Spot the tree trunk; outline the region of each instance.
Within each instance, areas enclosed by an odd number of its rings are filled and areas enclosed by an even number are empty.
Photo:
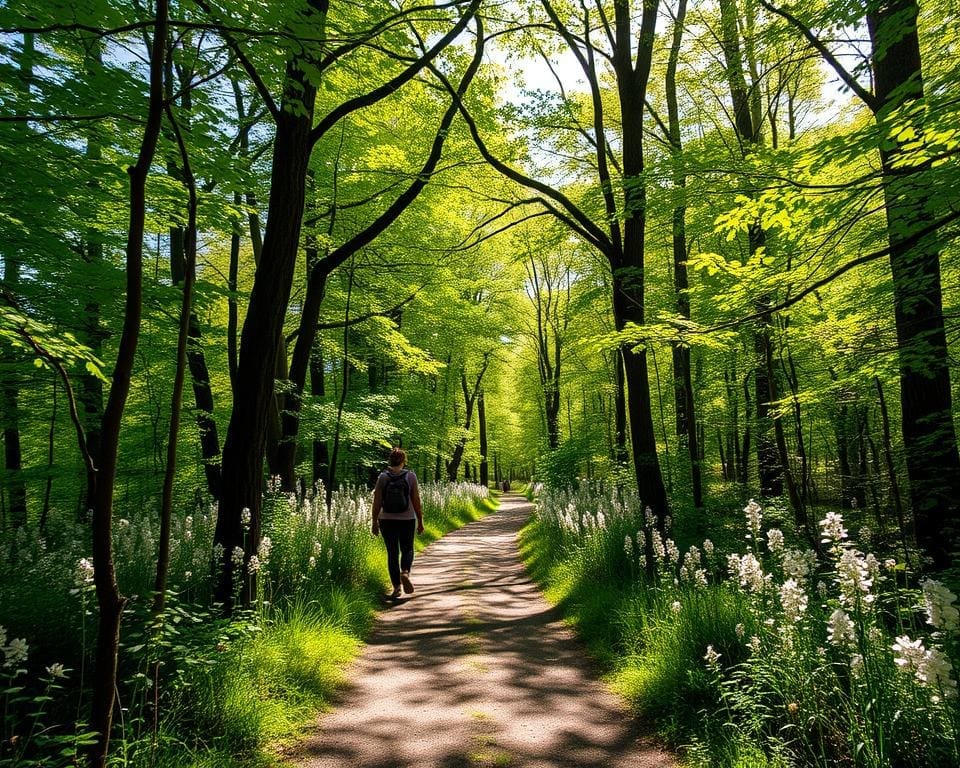
[[[382,234],[421,193],[440,160],[450,127],[459,110],[459,102],[476,73],[482,57],[482,45],[478,42],[477,50],[440,122],[425,162],[410,185],[372,222],[344,243],[310,266],[305,299],[289,370],[289,394],[282,398],[277,470],[285,487],[293,485],[294,459],[299,428],[299,418],[309,357],[317,331],[317,326],[327,278],[333,271]],[[399,86],[400,80],[411,79],[460,33],[476,10],[479,0],[474,0],[470,7],[453,27],[425,53],[413,61],[401,75],[394,79],[392,88],[377,88],[357,100],[354,108],[375,103]]]
[[[900,374],[901,420],[910,496],[918,545],[932,557],[934,570],[943,570],[951,564],[953,555],[960,547],[960,460],[952,414],[952,401],[942,300],[939,243],[929,238],[913,244],[910,236],[928,221],[935,206],[934,189],[926,182],[928,163],[904,173],[898,166],[903,152],[898,145],[883,144],[880,149],[893,285]],[[918,6],[915,0],[882,0],[868,4],[867,19],[872,45],[877,121],[883,124],[905,106],[922,101],[924,84],[917,27]],[[914,127],[921,134],[922,124]]]
[[[192,325],[199,325],[193,309],[193,295],[195,283],[197,247],[197,189],[183,137],[172,110],[168,105],[167,111],[181,155],[180,175],[188,193],[187,229],[180,229],[182,249],[182,297],[175,360],[175,371],[171,396],[170,413],[160,511],[160,530],[154,590],[153,612],[157,617],[164,611],[170,553],[171,521],[180,419],[183,402],[183,392],[187,366],[188,347]],[[171,264],[175,263],[175,254],[171,253]],[[209,489],[210,477],[209,473],[207,478]],[[210,386],[206,381],[206,392]],[[194,392],[198,388],[195,381]]]
[[[144,133],[136,164],[128,169],[130,184],[129,222],[126,250],[126,291],[123,324],[111,386],[101,425],[101,447],[98,471],[88,471],[88,498],[93,500],[92,539],[95,590],[99,612],[90,726],[98,735],[89,752],[89,763],[95,768],[104,768],[107,759],[115,700],[121,616],[126,600],[120,593],[116,578],[112,541],[112,512],[121,423],[129,390],[138,341],[142,309],[142,280],[143,244],[146,210],[145,187],[160,133],[164,97],[163,81],[167,31],[168,0],[156,0],[154,34],[151,46],[149,104]]]
[[[276,133],[273,145],[271,191],[266,232],[241,334],[237,374],[237,387],[223,451],[220,501],[214,540],[222,549],[214,597],[228,608],[232,608],[234,570],[231,552],[238,547],[246,553],[238,578],[243,578],[248,558],[259,546],[261,531],[261,501],[263,489],[263,467],[271,402],[274,398],[274,364],[283,346],[282,329],[293,280],[304,208],[307,167],[312,146],[311,133],[316,86],[294,58],[287,67],[282,104],[275,117]],[[327,5],[325,0],[312,0],[306,18],[314,22],[317,36],[322,35]],[[253,579],[245,579],[240,595],[242,603],[248,604],[254,590]],[[243,508],[251,510],[249,532],[245,532],[241,517]]]
[[[488,449],[484,391],[481,389],[478,395],[478,419],[480,460],[479,467],[479,483],[485,487],[489,485],[489,473],[487,455]]]
[[[676,83],[676,74],[685,21],[687,0],[680,0],[674,20],[673,34],[665,79],[665,92],[668,110],[668,126],[671,149],[674,159],[673,182],[680,195],[678,204],[673,209],[672,224],[673,270],[677,309],[680,315],[687,319],[691,319],[687,263],[687,244],[685,223],[686,211],[685,195],[686,177],[681,165],[682,144]],[[691,485],[694,508],[703,507],[700,452],[691,367],[691,355],[689,346],[677,343],[673,347],[674,388],[677,436],[685,439],[691,470]]]

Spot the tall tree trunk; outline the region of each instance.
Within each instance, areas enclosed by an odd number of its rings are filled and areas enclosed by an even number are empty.
[[[343,367],[340,394],[334,430],[332,450],[330,456],[329,469],[327,481],[327,505],[330,505],[333,490],[336,484],[336,475],[340,441],[340,436],[342,416],[350,384],[349,342],[350,334],[350,315],[351,303],[354,280],[354,271],[353,262],[351,262],[348,279],[348,288],[344,319],[343,342]]]
[[[932,557],[935,570],[947,569],[960,545],[960,457],[953,420],[948,351],[944,324],[940,268],[940,246],[934,237],[911,243],[911,234],[927,223],[935,206],[935,188],[927,182],[928,163],[905,174],[899,166],[903,152],[899,145],[883,143],[880,147],[893,286],[900,374],[901,420],[910,497],[918,545]],[[877,120],[883,125],[902,113],[904,106],[922,102],[924,84],[917,24],[918,8],[916,0],[875,0],[867,4],[867,19],[872,45]],[[916,131],[922,135],[923,125],[915,125]]]
[[[463,457],[472,421],[473,410],[482,386],[482,380],[489,363],[490,353],[485,353],[472,390],[469,386],[465,368],[461,370],[461,389],[464,397],[465,407],[465,414],[463,428],[463,436],[456,442],[451,459],[447,463],[448,479],[452,482],[456,480],[460,464]]]
[[[323,350],[321,344],[316,344],[310,362],[311,386],[311,394],[316,400],[325,397],[325,376]],[[329,456],[327,439],[313,439],[313,466],[312,475],[314,484],[326,480],[329,470]]]
[[[783,491],[782,463],[779,459],[776,438],[771,439],[771,432],[776,430],[769,415],[776,382],[771,379],[776,374],[766,362],[772,357],[772,317],[766,309],[770,304],[770,298],[764,295],[755,302],[760,315],[754,332],[755,384],[758,472],[761,494],[769,496],[780,496]],[[733,107],[734,127],[743,157],[750,155],[762,144],[762,110],[755,109],[759,101],[751,98],[751,90],[747,87],[740,41],[739,16],[735,0],[720,0],[722,43],[728,87]],[[749,254],[753,257],[766,243],[766,234],[757,222],[750,226],[748,233]],[[752,92],[757,95],[759,83],[754,82]]]
[[[214,541],[222,551],[214,597],[226,606],[232,607],[234,571],[232,553],[236,547],[244,551],[244,562],[236,577],[243,578],[249,556],[259,547],[261,532],[261,503],[263,488],[263,464],[266,448],[268,420],[274,393],[274,364],[281,350],[283,324],[291,290],[303,216],[307,168],[313,142],[311,136],[316,85],[295,57],[287,65],[282,103],[275,115],[276,131],[273,147],[270,199],[266,232],[241,334],[237,374],[237,387],[222,456],[221,492]],[[304,17],[318,38],[323,36],[327,6],[326,0],[310,0]],[[240,601],[248,603],[256,589],[252,579],[244,579]],[[250,531],[243,530],[242,509],[250,509]]]
[[[192,262],[189,252],[191,244],[196,248],[196,233],[191,233],[180,224],[169,228],[171,278],[174,286],[183,285],[184,294],[189,293],[190,303],[186,357],[190,372],[195,405],[195,416],[200,440],[201,456],[208,493],[215,499],[219,498],[220,468],[220,449],[217,425],[213,417],[214,403],[209,373],[202,345],[202,332],[199,318],[193,310],[193,293],[195,282],[195,274],[190,274],[191,269],[195,272],[195,253]],[[182,93],[180,100],[181,113],[188,115],[192,107],[189,84],[192,77],[192,72],[180,72],[179,83]],[[189,160],[181,152],[181,167],[171,158],[167,164],[170,177],[180,180],[187,187],[195,182],[187,177],[187,170],[184,166]],[[172,102],[174,94],[174,70],[171,50],[166,69],[166,88],[168,102]],[[231,272],[235,288],[236,277],[231,263]],[[195,188],[190,194],[196,196]],[[191,284],[187,291],[188,280]]]
[[[160,512],[160,530],[154,590],[153,611],[158,617],[163,611],[165,606],[170,554],[171,523],[174,481],[177,469],[176,465],[180,420],[183,402],[183,392],[186,375],[188,350],[192,326],[197,320],[193,307],[193,297],[196,269],[197,239],[197,189],[183,137],[171,107],[167,105],[167,114],[175,135],[181,158],[179,173],[188,194],[188,206],[187,227],[179,231],[183,247],[181,255],[185,259],[179,266],[182,271],[182,297],[175,360],[175,371],[171,395],[170,414]]]
[[[487,430],[484,391],[481,389],[478,395],[478,419],[480,459],[479,468],[479,483],[485,487],[489,485],[488,452]]]
[[[289,392],[283,399],[279,453],[277,459],[277,470],[285,487],[294,485],[294,458],[299,430],[299,418],[310,352],[313,346],[327,279],[332,272],[383,233],[417,198],[425,187],[441,158],[448,133],[459,108],[459,102],[476,73],[482,57],[482,45],[479,41],[474,57],[467,68],[451,102],[441,119],[426,159],[414,180],[376,219],[354,236],[322,258],[317,258],[310,267],[304,303],[301,311],[299,327],[289,367]],[[402,77],[411,77],[422,69],[464,28],[475,11],[479,0],[475,0],[470,8],[452,29],[427,52],[409,66]],[[368,93],[368,101],[373,104],[386,94],[377,94],[379,89]]]
[[[163,82],[169,0],[156,0],[154,34],[151,46],[149,104],[143,138],[135,165],[128,169],[130,184],[129,222],[126,249],[126,291],[123,324],[111,386],[101,425],[101,446],[98,471],[88,471],[88,498],[93,499],[92,542],[95,589],[99,613],[90,726],[98,735],[89,752],[89,764],[95,768],[105,767],[109,749],[116,689],[121,616],[126,600],[121,594],[117,583],[112,544],[112,513],[121,423],[129,390],[138,341],[142,309],[142,269],[146,206],[145,191],[147,178],[155,153],[160,132],[164,97]]]
[[[673,270],[677,309],[682,317],[691,319],[687,262],[687,244],[685,223],[686,211],[685,193],[686,177],[682,167],[682,144],[676,83],[676,74],[685,21],[687,0],[679,0],[675,17],[672,40],[665,79],[665,92],[668,110],[668,126],[671,151],[674,157],[673,182],[678,192],[678,202],[673,209],[672,224]],[[673,345],[674,388],[677,436],[685,440],[691,469],[691,486],[694,507],[703,507],[700,452],[691,367],[691,355],[689,346],[677,343]]]
[[[652,60],[658,5],[654,0],[644,0],[638,43],[633,38],[629,6],[625,3],[615,3],[615,43],[612,64],[616,78],[622,128],[622,162],[624,182],[624,212],[622,250],[611,261],[614,294],[612,303],[616,330],[623,330],[629,322],[641,326],[645,323],[645,257],[646,189],[643,181],[644,165],[644,105]],[[667,499],[656,446],[646,353],[645,349],[622,345],[621,353],[628,400],[627,405],[635,479],[642,503],[651,508],[660,522],[667,515]],[[636,61],[632,58],[636,44]]]
[[[83,409],[87,449],[95,461],[99,463],[100,439],[100,425],[103,414],[103,381],[98,377],[85,371],[79,375],[78,397]],[[102,346],[106,334],[101,325],[101,307],[92,290],[84,302],[80,339],[97,359],[102,359]],[[87,265],[100,266],[104,259],[103,237],[97,229],[91,227],[86,233],[82,247],[83,259]],[[92,38],[86,41],[86,67],[91,78],[95,77],[103,67],[102,56],[103,42],[98,38]],[[87,134],[85,156],[87,163],[96,168],[102,160],[102,148],[95,128],[91,128]],[[89,184],[94,196],[100,185],[100,174],[95,172]]]

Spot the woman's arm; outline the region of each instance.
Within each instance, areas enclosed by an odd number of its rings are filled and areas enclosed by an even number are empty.
[[[379,536],[379,516],[382,504],[382,482],[381,484],[382,475],[377,480],[374,490],[372,509],[372,536]]]
[[[422,504],[419,492],[419,481],[414,474],[414,480],[411,491],[411,499],[417,518],[417,533],[422,534],[424,530],[423,525],[423,521]]]

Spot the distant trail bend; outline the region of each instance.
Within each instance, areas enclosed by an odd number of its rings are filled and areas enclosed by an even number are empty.
[[[524,498],[508,494],[497,512],[441,538],[416,559],[412,573],[416,593],[382,613],[366,647],[348,674],[351,682],[338,696],[333,711],[321,717],[315,730],[294,748],[289,764],[305,768],[473,768],[491,766],[510,768],[674,768],[674,760],[645,736],[622,702],[598,682],[582,647],[527,576],[518,556],[516,536],[532,509]]]

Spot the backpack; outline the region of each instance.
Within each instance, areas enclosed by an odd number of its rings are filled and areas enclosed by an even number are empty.
[[[407,511],[410,501],[410,489],[407,480],[408,470],[404,470],[399,474],[395,475],[387,470],[386,479],[382,492],[382,501],[381,512],[389,514],[400,514]]]

